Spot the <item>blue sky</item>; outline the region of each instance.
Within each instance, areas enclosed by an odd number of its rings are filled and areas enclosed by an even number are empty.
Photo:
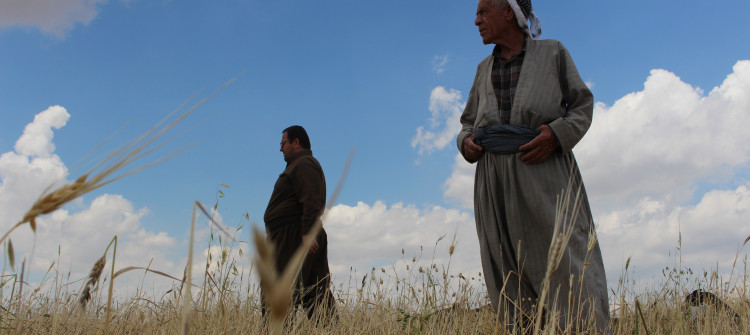
[[[1,0],[0,5],[0,156],[0,211],[6,212],[0,226],[5,231],[47,185],[61,178],[70,181],[90,167],[95,158],[138,135],[194,94],[200,99],[240,74],[238,80],[209,100],[167,137],[172,142],[152,159],[193,144],[184,155],[92,193],[46,221],[48,235],[39,234],[36,256],[40,270],[59,244],[68,249],[70,267],[82,275],[105,246],[72,227],[91,227],[104,237],[120,233],[138,251],[118,264],[126,267],[150,258],[170,272],[181,272],[192,204],[195,199],[212,206],[221,183],[229,184],[218,210],[227,226],[239,226],[246,211],[252,222],[260,222],[275,179],[285,165],[278,149],[282,129],[295,123],[307,127],[332,191],[351,147],[357,150],[346,184],[326,223],[331,236],[331,262],[337,276],[344,281],[350,266],[361,269],[397,262],[402,247],[413,254],[442,235],[459,234],[456,271],[475,272],[480,269],[471,209],[471,166],[456,162],[455,129],[478,63],[491,52],[491,46],[483,46],[473,23],[476,3],[452,1],[143,1],[58,1],[54,6],[39,1]],[[750,138],[740,126],[750,119],[748,64],[750,45],[747,1],[668,1],[649,1],[536,1],[533,5],[542,22],[542,38],[560,39],[569,49],[584,80],[588,82],[598,103],[591,131],[575,149],[592,202],[610,282],[616,283],[626,258],[631,256],[639,277],[647,278],[674,263],[678,232],[682,232],[683,258],[689,266],[727,273],[741,241],[747,236]],[[38,125],[51,131],[28,131],[29,141],[43,144],[44,149],[25,151],[16,144],[36,115],[58,104],[69,116],[54,108]],[[86,154],[116,131],[115,137],[94,158],[82,161]],[[26,159],[27,165],[11,163],[11,154]],[[34,158],[46,163],[34,175]],[[435,137],[418,137],[418,127]],[[86,221],[99,212],[98,223]],[[31,238],[21,231],[18,240]]]

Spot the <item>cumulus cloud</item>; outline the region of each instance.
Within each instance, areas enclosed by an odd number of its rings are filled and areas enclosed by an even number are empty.
[[[417,134],[412,138],[411,147],[417,149],[420,155],[438,150],[444,149],[449,143],[453,143],[457,134],[461,127],[458,121],[465,105],[461,100],[462,99],[461,92],[453,89],[448,90],[441,86],[437,86],[431,91],[429,109],[431,116],[428,129],[423,126],[417,127]]]
[[[705,193],[700,202],[693,206],[667,206],[664,201],[647,198],[642,199],[637,205],[609,212],[598,217],[599,237],[608,274],[610,285],[615,285],[621,273],[621,268],[626,259],[630,258],[630,263],[638,280],[647,282],[663,280],[662,270],[666,268],[682,267],[698,273],[715,271],[723,277],[723,281],[738,280],[727,275],[732,272],[735,260],[742,260],[747,254],[747,250],[741,250],[743,237],[747,235],[747,223],[750,219],[750,184],[746,184],[732,190],[715,190]]]
[[[681,81],[679,77],[665,70],[653,70],[644,85],[644,89],[621,98],[610,107],[600,103],[596,105],[593,123],[588,133],[575,149],[589,192],[599,205],[611,208],[625,204],[631,204],[646,196],[661,199],[671,199],[676,203],[681,203],[692,194],[696,181],[703,179],[721,180],[732,177],[725,172],[746,163],[750,154],[750,134],[745,127],[750,121],[750,61],[740,61],[734,66],[734,70],[721,85],[715,88],[705,97],[700,89]]]
[[[172,248],[176,245],[176,240],[163,232],[157,233],[148,231],[141,227],[140,221],[149,211],[144,208],[135,210],[131,202],[119,195],[104,194],[94,199],[87,208],[72,213],[68,210],[60,210],[38,220],[39,226],[35,237],[30,231],[12,235],[15,245],[32,245],[15,242],[36,240],[36,248],[33,260],[37,271],[46,270],[52,260],[57,260],[58,247],[60,251],[60,260],[63,266],[68,266],[74,279],[84,277],[95,260],[102,256],[110,240],[117,234],[118,242],[116,269],[128,266],[147,266],[152,259],[152,268],[164,271],[174,271],[179,269],[164,256]]]
[[[106,4],[109,0],[58,0],[54,1],[40,0],[4,0],[0,12],[0,28],[19,27],[27,27],[36,28],[47,34],[61,38],[77,24],[88,25],[98,14],[100,6]]]
[[[33,122],[26,126],[22,135],[15,144],[15,149],[18,154],[26,156],[47,157],[54,152],[56,146],[52,143],[53,133],[52,128],[59,129],[65,125],[70,116],[64,108],[60,106],[52,106],[43,112],[36,115]]]
[[[17,261],[26,260],[32,272],[45,272],[53,261],[61,272],[69,272],[72,280],[85,277],[96,259],[100,258],[113,236],[118,235],[117,269],[129,266],[147,266],[153,258],[152,268],[179,275],[182,271],[181,266],[174,264],[166,255],[177,244],[175,239],[164,232],[153,232],[142,227],[141,220],[149,211],[145,208],[136,209],[131,202],[120,195],[104,194],[95,198],[89,203],[81,199],[48,215],[39,217],[36,234],[25,226],[13,232],[10,236],[13,242]],[[14,151],[0,154],[0,214],[0,230],[7,231],[22,218],[23,214],[50,185],[64,183],[69,176],[67,168],[54,152],[53,129],[59,129],[65,125],[70,116],[63,107],[53,106],[35,116],[33,122],[29,123],[15,145]],[[125,284],[129,282],[125,275],[120,283]]]
[[[21,219],[24,212],[45,189],[54,183],[62,181],[68,174],[68,170],[57,155],[53,154],[55,147],[52,142],[53,136],[53,128],[58,129],[65,125],[70,116],[64,108],[59,106],[53,106],[35,116],[34,121],[26,126],[23,133],[15,144],[15,151],[3,153],[0,157],[0,207],[3,214],[0,218],[0,228],[7,230],[11,224]]]
[[[429,267],[431,263],[446,265],[451,261],[451,273],[477,273],[481,271],[473,214],[455,209],[449,209],[438,206],[423,209],[397,202],[389,207],[383,201],[376,201],[372,206],[361,202],[355,206],[337,205],[328,210],[324,226],[328,234],[329,246],[329,261],[334,278],[339,283],[347,281],[353,269],[362,274],[370,272],[371,267],[404,270],[398,264],[409,263],[413,257],[421,258],[416,266]],[[451,257],[448,252],[453,239],[455,233],[455,252]]]

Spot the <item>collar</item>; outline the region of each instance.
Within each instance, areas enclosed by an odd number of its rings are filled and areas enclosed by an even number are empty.
[[[525,50],[526,52],[528,38],[527,37],[524,41],[522,48],[520,51],[511,57],[507,59],[501,56],[502,46],[498,44],[497,43],[493,49],[492,54],[495,58],[499,58],[505,60],[503,61],[508,61],[513,60],[525,54]]]
[[[289,164],[300,157],[310,155],[311,157],[312,153],[310,149],[304,149],[288,157],[285,157],[285,161],[287,162],[287,166]]]

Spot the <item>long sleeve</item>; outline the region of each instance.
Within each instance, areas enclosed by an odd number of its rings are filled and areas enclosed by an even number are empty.
[[[466,105],[460,119],[462,127],[457,137],[457,147],[459,151],[465,159],[463,147],[463,142],[465,138],[473,133],[474,126],[478,113],[479,100],[478,89],[478,79],[480,76],[480,71],[481,63],[477,68],[474,81],[472,85]],[[475,163],[470,161],[469,161],[471,163]]]
[[[293,187],[296,198],[302,207],[301,230],[304,235],[308,232],[322,213],[325,206],[326,187],[323,173],[319,165],[310,157],[301,157],[292,172]]]
[[[556,119],[548,124],[556,136],[563,152],[569,152],[582,139],[591,124],[593,115],[593,95],[581,78],[573,61],[569,53],[562,43],[558,42],[559,49],[558,60],[559,61],[558,68],[559,72],[560,86],[566,110],[563,116]]]

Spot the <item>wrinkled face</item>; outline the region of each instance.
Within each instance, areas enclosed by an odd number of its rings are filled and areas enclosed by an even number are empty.
[[[301,151],[301,147],[299,143],[299,139],[295,139],[294,141],[289,141],[287,136],[287,132],[283,132],[282,137],[280,144],[280,150],[283,154],[284,158],[286,159],[290,156],[300,151]]]
[[[475,24],[478,28],[484,44],[490,44],[495,43],[502,35],[506,31],[508,24],[504,16],[509,7],[508,5],[501,9],[493,6],[490,0],[480,0],[478,4],[475,22]]]

